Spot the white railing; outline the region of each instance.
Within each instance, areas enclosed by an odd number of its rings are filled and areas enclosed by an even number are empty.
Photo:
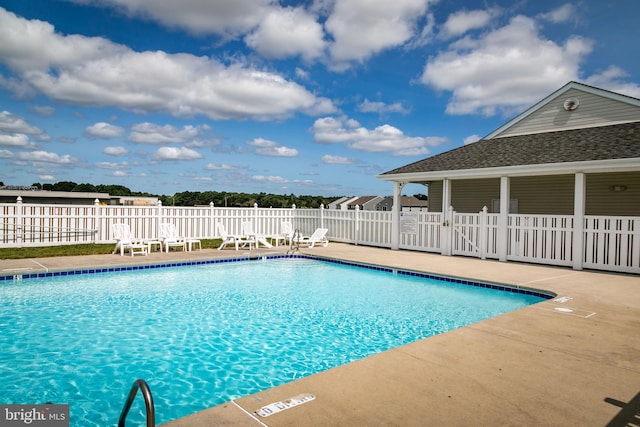
[[[584,267],[589,268],[636,273],[640,272],[640,217],[617,217],[587,216],[585,220],[584,237]]]
[[[127,223],[136,237],[147,239],[157,238],[160,223],[167,222],[175,224],[181,236],[200,239],[219,238],[216,225],[220,221],[230,234],[240,234],[242,221],[252,221],[255,232],[267,235],[280,234],[281,221],[288,220],[302,233],[310,234],[318,227],[329,228],[329,240],[353,244],[383,247],[392,247],[392,213],[381,211],[310,209],[279,209],[254,207],[238,208],[217,207],[213,205],[192,207],[150,206],[51,205],[18,203],[0,204],[0,247],[42,246],[87,243],[113,243],[112,223]],[[486,209],[478,213],[458,213],[450,209],[450,224],[442,213],[414,212],[415,227],[400,232],[398,246],[402,249],[495,259],[499,259],[500,247],[505,248],[506,260],[564,266],[576,266],[576,255],[584,268],[635,273],[640,274],[640,217],[619,217],[585,216],[582,232],[582,254],[574,254],[580,246],[574,246],[576,224],[572,215],[536,215],[508,214],[506,229],[501,233],[499,226],[499,214],[489,214]]]
[[[533,215],[511,214],[508,218],[508,240],[507,255],[509,260],[540,263],[554,265],[571,266],[573,262],[572,253],[572,245],[574,228],[573,216],[559,215]]]

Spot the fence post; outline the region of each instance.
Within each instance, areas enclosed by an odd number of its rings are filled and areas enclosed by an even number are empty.
[[[510,181],[509,177],[504,176],[500,178],[500,208],[498,222],[498,230],[497,232],[498,240],[497,244],[498,256],[499,261],[505,262],[508,258],[509,229],[510,199]]]
[[[254,210],[254,221],[252,221],[253,225],[253,228],[254,232],[259,233],[260,231],[258,230],[259,218],[259,207],[257,202],[254,202],[254,206],[253,204]]]
[[[292,224],[293,231],[300,228],[298,218],[295,211],[296,209],[296,204],[294,203],[291,208],[292,209],[291,216],[289,219],[291,220]]]
[[[161,200],[158,200],[156,204],[156,224],[155,229],[156,231],[155,236],[159,236],[160,230],[160,225],[163,221],[162,202]]]
[[[574,209],[572,234],[572,267],[576,270],[583,270],[585,227],[585,202],[586,186],[585,173],[576,173],[574,180]]]
[[[217,231],[215,228],[215,216],[214,203],[211,201],[209,204],[210,211],[209,220],[210,221],[209,228],[210,238],[214,238],[216,235]]]
[[[15,238],[19,248],[21,248],[23,243],[24,216],[22,198],[21,196],[18,196],[16,202],[17,207],[16,208],[16,219],[15,234]]]
[[[92,227],[93,237],[92,241],[94,244],[97,243],[97,235],[99,231],[98,228],[99,221],[100,207],[100,203],[98,198],[96,198],[93,203],[94,207],[94,213],[92,221],[93,221]]]
[[[321,204],[320,207],[320,227],[323,228],[324,228],[324,211],[325,207],[324,204]]]
[[[358,245],[359,237],[359,232],[360,228],[359,223],[359,213],[360,209],[359,205],[356,205],[354,211],[354,240],[355,245]]]
[[[486,249],[488,245],[487,238],[488,234],[488,230],[487,215],[488,209],[485,205],[480,213],[479,220],[479,240],[478,244],[479,250],[479,255],[482,260],[486,259]]]
[[[453,226],[455,211],[453,210],[453,206],[449,206],[448,208],[444,210],[444,216],[442,225],[441,242],[441,255],[451,256],[452,252]]]

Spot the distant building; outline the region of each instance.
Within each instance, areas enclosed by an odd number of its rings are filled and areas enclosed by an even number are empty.
[[[58,204],[81,205],[93,205],[97,199],[100,205],[126,205],[153,206],[157,204],[158,199],[154,197],[124,196],[111,196],[107,193],[85,192],[47,191],[37,189],[36,187],[11,187],[10,186],[0,188],[0,203],[16,203],[19,196],[23,204]]]
[[[376,206],[381,200],[382,202],[382,197],[378,196],[362,196],[364,197],[359,197],[354,200],[347,201],[347,210],[355,210],[357,206],[361,210],[376,210]]]
[[[424,212],[428,211],[428,200],[420,200],[413,196],[401,196],[401,211],[412,211],[419,212],[424,211]],[[381,201],[377,204],[375,210],[382,211],[391,211],[393,207],[393,196],[388,196]]]
[[[337,210],[341,209],[341,204],[347,201],[352,199],[352,197],[342,197],[328,204],[327,209]]]

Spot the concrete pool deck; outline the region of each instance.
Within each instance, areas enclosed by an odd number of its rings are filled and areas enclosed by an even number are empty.
[[[162,425],[166,427],[237,426],[456,426],[460,425],[563,426],[627,426],[640,424],[640,276],[567,269],[509,262],[505,263],[468,258],[331,243],[328,247],[301,249],[300,253],[551,291],[559,297],[465,327],[406,345],[268,390],[238,399]],[[0,260],[0,275],[34,272],[242,256],[250,251],[204,249],[192,252],[156,253],[146,256],[103,255],[15,260]],[[303,394],[312,394],[315,399],[263,418],[253,413],[261,407]],[[252,255],[285,252],[287,247],[251,251]]]

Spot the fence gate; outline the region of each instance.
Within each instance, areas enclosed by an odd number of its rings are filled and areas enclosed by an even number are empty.
[[[477,257],[482,257],[481,246],[481,235],[482,231],[480,226],[481,222],[480,218],[482,214],[468,213],[459,213],[452,211],[451,244],[452,255],[459,255]]]

